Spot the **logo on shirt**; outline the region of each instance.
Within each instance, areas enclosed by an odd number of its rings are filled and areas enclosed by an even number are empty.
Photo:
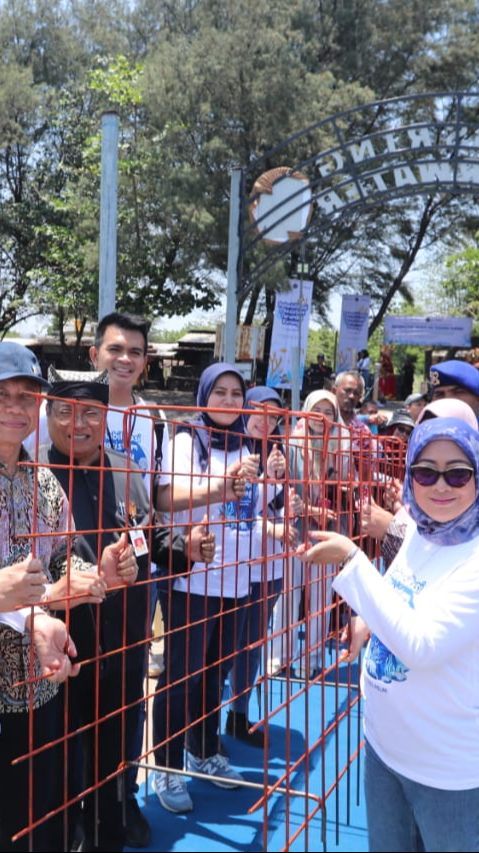
[[[393,681],[403,681],[407,679],[408,668],[382,643],[376,635],[372,635],[371,638],[366,663],[366,672],[374,679],[389,683]]]
[[[149,468],[148,461],[144,450],[139,441],[137,436],[132,436],[130,441],[129,456],[138,466],[142,473],[144,479],[146,472]],[[126,456],[126,452],[123,443],[123,434],[122,430],[110,430],[109,435],[110,441],[113,449]]]
[[[398,682],[407,680],[406,674],[409,670],[402,661],[385,646],[377,636],[373,634],[369,645],[365,665],[367,673],[374,679],[385,683]],[[414,574],[398,565],[389,578],[390,583],[407,603],[409,607],[414,608],[415,596],[423,590],[427,583],[417,580]]]
[[[225,527],[236,530],[239,532],[247,532],[252,530],[255,520],[255,513],[258,496],[258,488],[257,484],[247,483],[244,496],[240,500],[225,502],[222,506],[220,511],[221,515],[225,522]]]

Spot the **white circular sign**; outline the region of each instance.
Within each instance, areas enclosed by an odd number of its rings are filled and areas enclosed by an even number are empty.
[[[289,167],[279,167],[262,174],[254,184],[252,201],[249,206],[250,217],[265,241],[274,244],[297,240],[301,238],[303,232],[307,226],[312,213],[312,193],[307,177],[301,173],[292,171]]]

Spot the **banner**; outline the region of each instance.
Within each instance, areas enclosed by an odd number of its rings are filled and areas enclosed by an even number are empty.
[[[291,389],[295,368],[293,358],[299,346],[300,350],[300,359],[299,382],[301,388],[303,378],[306,352],[308,340],[309,325],[313,285],[312,281],[301,281],[297,279],[290,279],[290,291],[276,293],[273,326],[266,384],[270,387]]]
[[[472,318],[462,317],[427,317],[405,316],[387,316],[384,322],[384,339],[386,343],[408,344],[412,345],[471,347]]]
[[[370,297],[366,295],[344,295],[342,299],[340,328],[336,361],[336,373],[346,370],[355,369],[358,351],[367,348],[368,336]]]

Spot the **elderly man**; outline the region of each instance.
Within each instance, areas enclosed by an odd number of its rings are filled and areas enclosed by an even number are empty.
[[[42,454],[69,495],[73,517],[79,538],[75,547],[85,559],[95,562],[106,546],[121,548],[128,533],[139,568],[138,582],[109,596],[101,608],[80,608],[71,617],[79,620],[71,628],[78,635],[79,659],[88,661],[69,695],[70,730],[87,725],[87,731],[80,735],[87,786],[95,781],[95,768],[98,768],[98,781],[103,780],[123,763],[138,758],[137,735],[143,712],[143,686],[147,640],[149,636],[148,613],[148,560],[150,556],[168,573],[189,571],[189,559],[210,559],[214,551],[214,540],[200,525],[192,529],[189,543],[169,530],[156,527],[152,521],[148,496],[138,467],[122,454],[105,448],[103,442],[108,399],[108,384],[75,380],[53,383],[52,398],[47,405],[47,420],[51,446]],[[84,800],[84,850],[122,850],[125,842],[121,803],[118,799],[117,780],[113,779]],[[71,794],[78,794],[75,785],[78,780],[71,779]],[[75,739],[72,739],[72,756],[75,763]]]
[[[479,413],[479,371],[472,364],[459,360],[450,360],[433,365],[430,369],[429,376],[432,394],[432,400],[447,398],[454,398],[462,400],[470,405],[477,417]]]
[[[75,656],[75,648],[64,625],[42,612],[29,610],[2,614],[0,622],[0,639],[2,663],[0,670],[0,776],[2,783],[0,802],[0,848],[4,851],[25,849],[30,845],[26,836],[14,843],[10,839],[30,823],[29,807],[32,803],[34,821],[42,818],[62,803],[61,770],[61,749],[51,746],[31,759],[12,766],[13,760],[61,737],[63,731],[58,694],[58,681],[75,672],[68,655]],[[41,391],[47,384],[42,378],[38,361],[31,351],[14,342],[1,342],[0,350],[0,609],[10,610],[19,604],[35,604],[44,594],[46,581],[55,585],[73,561],[67,561],[66,557],[70,526],[68,508],[64,493],[49,470],[33,467],[22,443],[35,428]],[[31,833],[31,850],[63,850],[62,816],[45,821]]]
[[[343,371],[337,375],[334,382],[333,391],[337,397],[340,416],[340,422],[354,430],[360,432],[370,433],[368,426],[357,417],[356,410],[359,406],[365,392],[365,386],[363,378],[358,371]]]

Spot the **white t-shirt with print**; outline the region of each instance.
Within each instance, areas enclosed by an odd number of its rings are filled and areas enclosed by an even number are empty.
[[[155,468],[156,440],[154,429],[154,419],[148,408],[148,403],[141,398],[137,398],[135,404],[140,408],[128,407],[109,407],[108,411],[105,438],[105,447],[126,454],[125,445],[129,446],[128,455],[139,467],[143,473],[143,481],[150,497]],[[168,469],[165,466],[168,455],[168,428],[165,416],[163,414],[164,424],[162,440],[162,470],[158,473],[156,482],[161,485],[167,484],[170,480],[169,476],[164,472]],[[160,418],[162,413],[158,411]]]
[[[252,550],[252,537],[255,526],[258,502],[258,485],[249,483],[243,500],[216,503],[175,513],[174,520],[176,525],[199,524],[206,513],[208,517],[208,531],[216,535],[216,548],[213,561],[207,565],[201,562],[195,562],[189,575],[175,579],[174,588],[179,591],[216,597],[241,598],[249,595],[250,583],[250,561]],[[202,471],[200,459],[196,443],[189,432],[179,432],[170,446],[171,471],[174,483],[194,490],[195,484],[202,486],[210,476],[224,477],[226,468],[240,459],[244,459],[251,454],[246,447],[225,454],[223,450],[211,449],[206,470]]]
[[[425,785],[445,790],[464,790],[479,787],[479,634],[478,625],[479,603],[479,536],[468,542],[450,546],[435,544],[418,535],[415,523],[407,526],[405,541],[385,576],[380,575],[360,550],[334,580],[333,586],[364,619],[372,632],[363,667],[362,684],[365,700],[365,733],[373,748],[386,765],[408,778]]]

